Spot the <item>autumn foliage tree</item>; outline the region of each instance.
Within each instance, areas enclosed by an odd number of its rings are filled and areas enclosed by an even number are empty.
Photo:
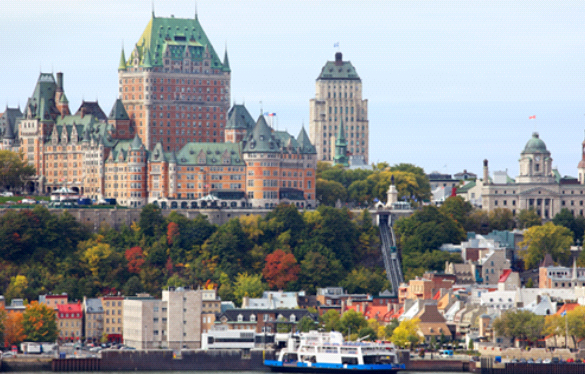
[[[26,336],[24,332],[23,319],[23,313],[9,313],[4,320],[4,327],[3,338],[5,347],[9,347],[14,344],[18,344],[26,339]]]
[[[278,249],[266,256],[266,264],[263,271],[263,275],[267,282],[270,288],[282,289],[289,283],[297,280],[300,268],[295,257],[292,253],[288,253],[280,249]]]
[[[26,309],[23,314],[22,326],[25,334],[28,341],[37,342],[48,342],[55,341],[58,336],[58,328],[57,328],[55,311],[43,303],[38,303],[36,300],[26,306]]]
[[[167,227],[167,243],[168,245],[172,245],[173,243],[179,235],[179,226],[178,224],[174,222],[170,222]]]
[[[145,262],[144,254],[141,247],[136,246],[129,249],[125,251],[125,257],[127,261],[127,265],[129,273],[133,273],[137,274],[140,273],[141,269]]]

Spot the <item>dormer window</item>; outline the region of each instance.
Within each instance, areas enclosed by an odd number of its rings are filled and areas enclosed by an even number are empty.
[[[243,320],[243,315],[241,314],[240,313],[237,317],[237,321],[240,322],[244,321]]]

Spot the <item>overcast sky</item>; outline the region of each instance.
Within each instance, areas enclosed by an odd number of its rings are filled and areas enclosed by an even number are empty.
[[[333,60],[337,41],[345,60],[351,60],[363,82],[363,94],[369,103],[370,139],[370,162],[386,161],[392,164],[406,162],[421,166],[428,172],[435,170],[452,174],[466,169],[481,175],[482,159],[489,159],[491,171],[508,169],[512,177],[517,176],[519,155],[534,130],[539,132],[561,174],[575,176],[585,129],[585,1],[286,1],[154,0],[155,15],[163,17],[193,18],[196,7],[201,24],[217,52],[222,56],[227,45],[232,73],[232,101],[245,104],[255,119],[262,110],[277,113],[279,127],[297,135],[303,123],[308,127],[310,99],[315,95],[315,80],[326,60]],[[151,18],[152,0],[69,0],[2,0],[0,4],[0,105],[23,106],[33,91],[39,72],[64,72],[65,91],[73,111],[83,100],[97,100],[108,114],[117,95],[117,70],[122,44],[127,57]]]

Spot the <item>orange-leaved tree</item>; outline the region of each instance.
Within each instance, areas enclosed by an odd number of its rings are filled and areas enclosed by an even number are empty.
[[[143,251],[141,247],[136,246],[126,250],[125,253],[125,257],[127,261],[127,265],[129,273],[134,273],[138,274],[141,270],[143,265],[145,262],[145,258]]]
[[[56,322],[56,315],[54,310],[43,303],[38,303],[36,300],[27,305],[23,315],[23,319],[22,323],[24,328],[24,333],[26,336],[28,341],[37,342],[51,342],[56,340],[58,336],[58,330]]]
[[[288,253],[280,249],[278,249],[266,256],[266,264],[263,270],[263,275],[271,288],[283,289],[288,284],[297,279],[300,268],[293,254],[292,253]]]
[[[26,339],[26,335],[24,334],[23,319],[23,313],[8,313],[4,321],[4,346],[9,347],[12,345],[20,343]]]

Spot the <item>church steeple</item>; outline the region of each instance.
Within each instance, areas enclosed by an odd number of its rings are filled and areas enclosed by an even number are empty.
[[[335,165],[340,164],[346,167],[350,166],[349,165],[347,153],[347,141],[345,138],[344,130],[343,119],[341,119],[339,128],[335,143],[335,153],[334,160],[333,164]]]

